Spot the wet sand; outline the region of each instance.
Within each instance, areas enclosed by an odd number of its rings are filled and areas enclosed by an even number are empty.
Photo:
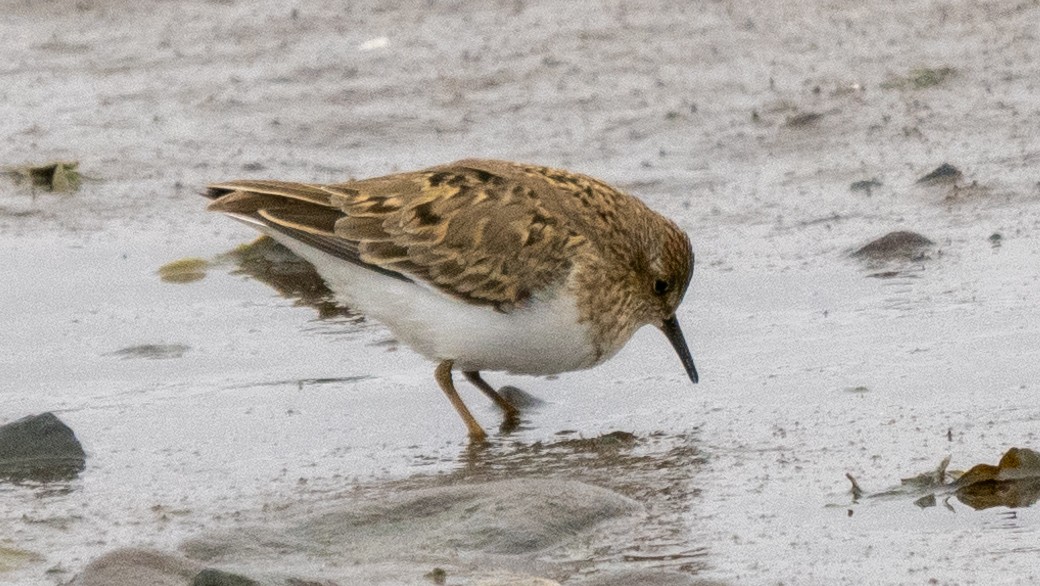
[[[571,584],[632,570],[664,571],[731,584],[1034,583],[1039,524],[1035,508],[974,510],[956,500],[922,510],[911,496],[853,501],[846,472],[870,491],[883,491],[951,456],[954,470],[996,460],[1011,446],[1038,448],[1040,237],[1040,111],[1037,107],[1040,6],[915,2],[881,8],[852,3],[802,6],[734,2],[662,4],[651,12],[606,2],[594,9],[556,2],[500,2],[470,8],[414,2],[393,10],[381,3],[167,2],[155,5],[84,2],[2,2],[0,166],[76,159],[86,179],[75,194],[51,194],[0,176],[0,248],[4,253],[0,309],[0,423],[51,410],[74,429],[88,453],[87,469],[69,485],[0,485],[0,582],[52,585],[68,581],[92,560],[122,546],[174,551],[187,540],[258,525],[280,531],[306,510],[388,498],[404,490],[521,478],[576,480],[641,503],[642,511],[592,527],[524,558],[524,574]],[[452,409],[432,381],[432,365],[392,341],[380,325],[345,315],[329,319],[222,263],[191,284],[163,283],[157,268],[181,257],[213,259],[254,237],[250,229],[205,211],[198,193],[208,181],[252,177],[321,181],[381,174],[473,156],[501,157],[567,167],[603,178],[641,197],[690,233],[699,263],[681,315],[703,382],[691,388],[666,341],[657,332],[641,331],[615,359],[597,369],[546,379],[488,375],[493,385],[514,384],[546,402],[526,412],[522,428],[474,454]],[[424,574],[455,559],[450,546],[427,557],[372,565],[366,579],[431,584]],[[914,230],[935,243],[917,254],[891,260],[850,256],[869,241],[896,230]],[[328,561],[304,556],[283,562],[293,575],[345,580]],[[453,568],[449,583],[475,583],[487,568],[522,573],[499,558]],[[462,391],[478,419],[492,430],[498,413],[477,392]],[[614,447],[562,443],[621,431],[635,437]],[[916,182],[944,162],[963,171],[953,182]]]

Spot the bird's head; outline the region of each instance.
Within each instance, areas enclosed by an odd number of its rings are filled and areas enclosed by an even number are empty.
[[[656,226],[652,237],[647,239],[646,262],[645,269],[640,272],[640,282],[637,286],[641,288],[646,323],[654,325],[664,333],[677,353],[691,381],[696,384],[699,378],[695,365],[676,317],[676,312],[688,288],[694,267],[694,256],[688,236],[676,226],[669,222],[664,227]]]

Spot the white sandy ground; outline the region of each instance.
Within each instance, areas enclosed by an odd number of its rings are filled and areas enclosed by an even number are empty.
[[[597,175],[640,195],[691,233],[700,262],[681,317],[702,373],[702,385],[690,387],[664,339],[643,331],[609,365],[548,380],[492,376],[493,382],[515,384],[548,401],[512,439],[551,442],[565,428],[590,436],[615,430],[693,436],[701,458],[690,462],[689,489],[671,511],[683,523],[682,549],[705,551],[698,576],[739,584],[1031,584],[1039,581],[1037,509],[916,508],[907,498],[850,504],[846,471],[870,490],[887,488],[953,454],[953,469],[996,460],[1009,446],[1040,448],[1040,308],[1040,86],[1040,7],[1035,3],[662,3],[649,10],[619,3],[509,2],[480,4],[281,2],[3,2],[0,15],[0,165],[75,158],[91,179],[73,196],[55,196],[0,182],[0,422],[51,409],[74,428],[89,453],[88,468],[67,494],[24,487],[0,486],[0,544],[40,556],[0,575],[11,584],[58,584],[105,551],[130,544],[170,548],[200,531],[224,529],[268,504],[315,500],[354,484],[457,469],[466,454],[461,425],[433,383],[431,366],[404,348],[387,347],[379,326],[320,320],[255,282],[217,270],[199,283],[179,287],[158,282],[154,270],[171,259],[218,254],[252,237],[248,229],[204,212],[196,193],[206,182],[234,177],[274,177],[316,181],[371,175],[471,156],[493,156],[565,166]],[[893,229],[915,229],[938,243],[930,257],[891,279],[869,278],[874,269],[846,257],[849,250]],[[110,353],[145,342],[189,345],[180,360],[125,360]],[[963,189],[914,186],[914,180],[946,160],[964,170]],[[953,67],[956,75],[933,88],[890,87],[917,67]],[[497,415],[476,393],[463,393],[489,427]],[[298,379],[365,376],[355,383],[297,385]],[[824,115],[806,128],[784,124],[802,111]],[[649,537],[638,532],[605,545],[613,552]],[[883,183],[868,196],[848,184],[872,177]]]

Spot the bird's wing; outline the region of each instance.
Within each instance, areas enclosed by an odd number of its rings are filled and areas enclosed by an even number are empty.
[[[343,215],[331,203],[331,196],[316,185],[264,180],[238,180],[210,185],[205,195],[213,200],[208,209],[221,212],[258,227],[267,227],[312,247],[342,259],[399,279],[412,280],[399,273],[368,265],[361,260],[357,243],[335,236],[335,222]]]
[[[423,283],[466,301],[508,310],[524,302],[529,296],[566,278],[573,259],[587,240],[573,230],[566,217],[548,212],[546,198],[567,196],[548,189],[544,181],[513,164],[494,161],[464,161],[426,170],[331,185],[315,185],[268,181],[234,181],[210,186],[211,209],[256,221],[340,258],[380,272]]]

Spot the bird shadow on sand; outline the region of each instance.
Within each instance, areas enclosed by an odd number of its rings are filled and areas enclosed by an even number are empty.
[[[334,295],[312,265],[269,237],[262,236],[250,242],[240,245],[211,259],[185,258],[170,261],[157,270],[160,279],[170,284],[187,284],[202,280],[210,269],[221,267],[231,267],[231,274],[248,276],[271,287],[282,297],[293,301],[296,305],[313,308],[321,319],[345,318],[353,320],[362,320],[360,315],[336,301]]]

